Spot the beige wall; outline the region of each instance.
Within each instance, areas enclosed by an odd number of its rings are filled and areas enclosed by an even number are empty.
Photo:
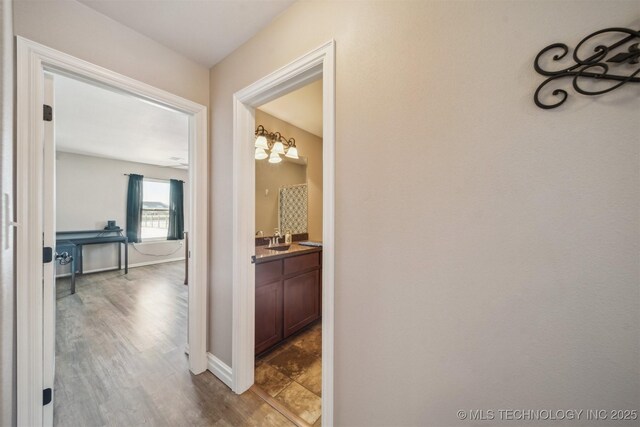
[[[471,425],[455,416],[458,409],[537,408],[637,408],[640,397],[640,294],[639,241],[640,220],[638,88],[626,87],[596,99],[572,93],[565,107],[552,111],[541,110],[532,103],[532,94],[543,78],[534,72],[531,62],[542,47],[560,41],[574,44],[590,32],[610,26],[637,26],[637,1],[429,1],[421,2],[299,2],[211,71],[213,186],[210,345],[214,355],[231,364],[231,307],[232,153],[232,94],[332,38],[336,40],[336,163],[335,414],[337,426]],[[519,423],[504,421],[498,424],[512,427]]]
[[[150,178],[167,179],[178,179],[185,182],[184,192],[185,228],[188,232],[189,204],[188,171],[152,165],[59,152],[56,155],[56,204],[56,226],[58,231],[102,229],[108,220],[114,220],[122,228],[126,228],[126,202],[128,177],[123,174],[136,173]],[[129,246],[129,265],[160,261],[184,259],[184,249],[182,241],[164,241],[162,242],[145,242]],[[117,267],[117,247],[110,245],[88,245],[83,248],[83,265],[85,272]],[[69,272],[69,267],[58,267],[58,275]]]
[[[207,106],[209,102],[208,81],[208,69],[184,57],[164,46],[74,0],[14,0],[14,30],[15,34],[69,54]]]
[[[306,157],[308,161],[306,169],[306,181],[308,185],[308,227],[309,239],[318,241],[322,241],[322,138],[319,137],[257,109],[255,114],[256,126],[261,124],[272,133],[278,131],[288,138],[294,138],[298,149],[299,156]],[[256,212],[258,215],[258,207],[271,202],[256,194]],[[256,190],[258,193],[258,187],[260,168],[256,168]],[[276,226],[261,228],[267,233],[271,234]],[[275,210],[275,224],[277,224],[277,204]],[[274,198],[277,203],[277,193],[270,196]],[[262,229],[256,225],[256,230]],[[261,195],[264,196],[264,190]]]

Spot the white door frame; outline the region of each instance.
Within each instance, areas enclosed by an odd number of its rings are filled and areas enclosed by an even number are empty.
[[[55,379],[55,348],[56,298],[55,284],[56,262],[50,262],[43,265],[43,336],[43,388],[53,387]],[[43,194],[43,200],[42,211],[50,213],[43,216],[43,246],[55,248],[56,241],[55,237],[56,219],[56,179],[44,179],[42,188]],[[53,121],[43,121],[44,132],[43,137],[43,177],[56,177],[56,160],[46,161],[46,159],[55,159],[55,126]],[[54,75],[47,72],[44,76],[44,103],[50,106],[55,110]],[[43,407],[43,426],[52,426],[54,417],[53,404],[48,404]],[[47,360],[53,360],[53,363],[47,363]],[[52,392],[52,402],[55,397]],[[52,328],[55,333],[50,333]]]
[[[207,285],[208,157],[207,130],[207,107],[26,39],[17,36],[17,128],[16,173],[17,197],[16,265],[17,287],[16,292],[17,336],[17,425],[41,426],[43,422],[43,389],[54,385],[44,384],[43,373],[43,263],[43,196],[44,156],[43,152],[44,130],[43,120],[44,86],[44,71],[68,74],[100,84],[115,90],[128,93],[166,107],[186,113],[190,116],[189,171],[192,206],[190,213],[190,251],[188,300],[189,310],[188,328],[189,362],[190,370],[197,375],[207,369],[206,335],[207,325]]]
[[[333,394],[334,306],[334,260],[335,252],[334,239],[335,219],[334,215],[335,193],[335,42],[332,40],[234,94],[233,153],[233,260],[232,388],[237,394],[245,391],[254,384],[255,298],[255,267],[250,261],[255,252],[255,168],[254,149],[255,107],[270,101],[322,77],[323,81],[323,247],[322,358],[322,421],[325,426],[333,426]]]

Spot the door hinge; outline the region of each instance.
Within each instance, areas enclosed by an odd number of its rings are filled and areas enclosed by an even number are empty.
[[[43,247],[43,263],[48,263],[52,262],[53,256],[53,251],[51,247]]]
[[[47,404],[51,403],[52,399],[52,390],[51,388],[47,388],[43,390],[43,406],[47,405]]]
[[[52,121],[53,116],[52,107],[48,105],[44,104],[43,107],[43,120],[46,121]]]

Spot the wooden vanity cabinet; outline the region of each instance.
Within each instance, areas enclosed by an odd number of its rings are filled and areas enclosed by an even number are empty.
[[[283,301],[282,264],[280,260],[256,265],[255,296],[255,350],[256,354],[261,352],[279,342],[283,339],[283,310],[282,305]]]
[[[321,317],[321,252],[314,252],[285,258],[256,265],[255,324],[255,353],[259,354]]]

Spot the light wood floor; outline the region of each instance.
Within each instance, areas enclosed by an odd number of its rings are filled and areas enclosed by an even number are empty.
[[[139,425],[162,426],[293,426],[290,422],[251,391],[238,396],[209,372],[195,376],[189,373],[187,357],[184,353],[187,325],[187,287],[183,285],[183,262],[131,268],[127,276],[118,271],[92,274],[77,277],[77,294],[68,295],[69,279],[60,279],[57,284],[56,367],[54,420],[55,426],[135,426]]]

